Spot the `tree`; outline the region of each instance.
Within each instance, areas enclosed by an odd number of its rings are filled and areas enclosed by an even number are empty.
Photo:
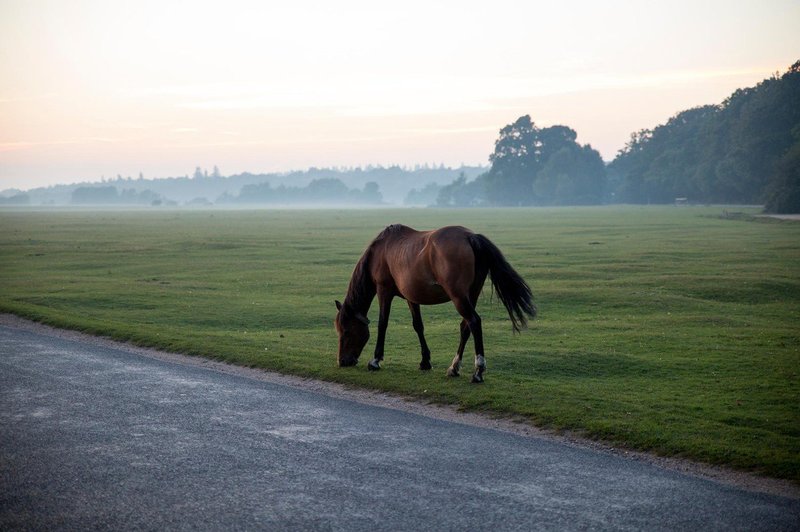
[[[119,196],[116,187],[112,186],[89,186],[85,187],[77,187],[72,193],[71,203],[76,204],[83,205],[90,204],[113,204],[118,202]]]
[[[350,191],[344,183],[340,179],[326,178],[312,180],[304,190],[303,199],[309,201],[315,202],[320,201],[340,201],[346,198]]]
[[[543,204],[560,205],[574,205],[579,204],[586,205],[602,203],[606,177],[605,166],[598,152],[587,145],[582,147],[575,143],[573,138],[572,144],[565,143],[560,149],[549,157],[538,174],[534,187],[536,193]]]
[[[10,196],[0,196],[0,205],[29,205],[31,202],[30,195],[20,192]]]
[[[494,151],[490,157],[491,167],[489,171],[469,183],[463,175],[440,190],[435,203],[442,206],[507,205],[547,205],[594,204],[603,202],[607,180],[606,168],[599,153],[588,145],[582,146],[577,142],[577,133],[567,126],[557,125],[542,129],[537,128],[528,114],[501,129]]]
[[[365,183],[363,190],[361,194],[361,202],[366,203],[373,204],[377,204],[382,203],[383,199],[382,195],[380,191],[378,183],[373,181]]]
[[[529,115],[525,115],[500,130],[499,137],[495,143],[494,151],[490,157],[491,168],[486,177],[486,191],[489,202],[498,205],[528,205],[533,203],[533,192],[532,183],[539,169],[538,150],[540,143],[538,136],[538,129],[532,121]]]
[[[458,178],[448,185],[441,187],[436,199],[436,205],[446,207],[472,207],[481,205],[485,203],[487,196],[486,192],[487,182],[486,178],[487,174],[483,174],[472,181],[468,182],[464,173],[462,171]]]
[[[800,213],[800,140],[798,140],[785,156],[780,161],[775,178],[770,185],[766,193],[765,212],[772,213]]]
[[[798,139],[794,132],[800,128],[800,60],[782,76],[774,76],[753,87],[736,90],[719,105],[708,105],[682,111],[652,130],[643,130],[631,136],[631,140],[608,167],[620,200],[640,203],[670,203],[677,197],[687,197],[697,202],[756,203],[763,201],[774,180],[787,178],[781,162]]]
[[[438,194],[442,188],[442,186],[434,182],[430,182],[420,189],[412,188],[407,194],[404,200],[404,205],[420,205],[427,206],[436,204]]]

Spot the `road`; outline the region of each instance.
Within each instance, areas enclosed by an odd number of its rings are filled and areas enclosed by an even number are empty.
[[[660,530],[797,530],[800,523],[800,499],[757,493],[664,469],[612,453],[374,406],[199,366],[154,359],[125,348],[68,339],[10,326],[0,326],[0,529],[249,530]]]

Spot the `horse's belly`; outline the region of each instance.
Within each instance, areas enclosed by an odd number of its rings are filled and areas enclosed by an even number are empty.
[[[450,298],[439,284],[432,281],[428,283],[416,283],[403,287],[398,287],[402,297],[411,302],[426,305],[438,304],[450,301]]]

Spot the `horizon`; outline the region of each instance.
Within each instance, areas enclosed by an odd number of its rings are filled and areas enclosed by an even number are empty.
[[[793,22],[800,19],[800,4],[786,0],[771,1],[766,8],[750,0],[733,5],[718,1],[647,6],[616,2],[600,6],[578,2],[565,7],[506,1],[490,5],[457,2],[412,2],[399,8],[352,0],[335,6],[308,1],[278,7],[245,0],[233,0],[222,8],[210,1],[191,4],[146,1],[135,4],[93,1],[68,3],[47,0],[39,2],[4,1],[0,10],[0,190],[90,182],[142,174],[149,179],[191,175],[195,167],[219,167],[224,175],[282,173],[321,168],[434,164],[487,166],[499,129],[528,113],[539,127],[562,124],[576,130],[580,144],[591,144],[608,163],[637,130],[655,127],[680,111],[700,105],[718,104],[738,88],[753,86],[797,61],[800,39]]]
[[[106,184],[113,185],[120,181],[126,182],[130,180],[135,181],[140,180],[149,181],[187,179],[191,180],[199,178],[195,173],[198,169],[203,172],[203,179],[228,179],[247,175],[275,177],[286,177],[296,174],[312,174],[316,172],[336,172],[345,176],[357,172],[369,173],[374,170],[390,170],[396,168],[408,173],[422,172],[451,171],[475,169],[490,169],[490,164],[478,165],[466,165],[448,166],[441,163],[418,163],[414,165],[383,165],[379,164],[371,165],[342,167],[311,167],[283,171],[267,172],[256,172],[246,171],[228,174],[224,173],[214,165],[212,169],[199,167],[195,167],[194,171],[178,175],[161,176],[127,175],[102,176],[95,180],[85,180],[32,186],[26,189],[22,189],[15,187],[0,189],[0,193],[17,191],[28,192],[42,188],[69,187],[84,185],[90,186]],[[213,168],[219,170],[219,175],[213,175]]]

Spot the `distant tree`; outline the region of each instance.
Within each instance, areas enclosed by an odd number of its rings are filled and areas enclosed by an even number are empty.
[[[31,200],[30,196],[22,192],[7,197],[3,196],[0,196],[0,204],[5,205],[26,205],[30,204]]]
[[[91,186],[89,187],[77,187],[72,193],[71,203],[79,205],[94,204],[113,204],[118,203],[119,195],[116,187],[112,186]]]
[[[438,194],[442,188],[442,186],[434,182],[430,182],[420,189],[412,188],[407,194],[404,200],[404,205],[422,205],[427,206],[436,204]],[[417,165],[417,170],[419,170],[419,165]]]
[[[537,127],[528,114],[500,130],[500,135],[495,144],[495,151],[490,157],[491,167],[485,178],[485,189],[488,202],[497,205],[512,205],[598,203],[602,201],[606,182],[606,169],[599,154],[589,146],[582,146],[577,143],[577,133],[569,127],[557,125],[542,129]]]
[[[153,202],[162,200],[161,196],[155,192],[149,189],[145,189],[140,192],[135,189],[123,189],[119,194],[117,201],[119,203],[129,205],[151,205]]]
[[[138,203],[143,204],[158,204],[160,205],[163,199],[159,194],[149,189],[145,189],[138,193]]]
[[[490,156],[491,168],[486,177],[486,190],[489,201],[494,204],[501,205],[527,205],[533,203],[533,194],[532,183],[539,169],[538,150],[540,143],[538,136],[538,130],[529,115],[525,115],[500,130],[499,137],[496,141],[494,151]]]
[[[224,193],[217,197],[216,202],[218,204],[228,204],[236,202],[237,198],[229,192],[225,191]]]
[[[332,178],[313,179],[306,187],[289,187],[281,185],[273,189],[268,182],[247,185],[242,188],[239,196],[235,198],[223,195],[218,199],[218,203],[228,202],[251,203],[338,203],[373,204],[382,202],[382,195],[377,182],[367,182],[362,190],[348,188],[340,179]]]
[[[579,204],[588,205],[602,203],[606,177],[605,166],[599,153],[588,145],[581,147],[573,139],[571,143],[565,142],[559,150],[549,156],[537,176],[534,187],[537,196],[542,204],[559,205],[574,205]]]
[[[204,177],[203,172],[203,171],[198,165],[195,170],[193,176],[194,179],[201,179]]]
[[[479,176],[474,180],[468,182],[463,172],[462,172],[459,177],[450,184],[442,187],[439,191],[436,201],[437,206],[450,207],[472,207],[486,204],[487,199],[486,188],[487,187],[486,174]]]
[[[537,142],[538,146],[537,155],[537,161],[541,164],[545,163],[556,153],[565,149],[580,148],[576,141],[577,137],[577,133],[572,129],[566,126],[559,125],[555,125],[547,128],[541,129],[537,132]]]
[[[378,204],[382,202],[383,198],[378,183],[373,181],[365,183],[363,190],[361,194],[361,202],[369,204]]]
[[[222,177],[218,168],[216,165],[214,165],[211,177],[216,179]]]
[[[275,201],[273,190],[269,182],[264,182],[262,183],[245,185],[241,190],[236,200],[241,203],[269,203]]]
[[[468,183],[466,179],[460,178],[441,189],[437,198],[437,205],[460,206],[487,204],[498,205],[544,205],[593,204],[603,202],[607,178],[605,165],[598,152],[587,145],[582,147],[577,141],[577,133],[569,127],[557,125],[542,129],[537,127],[528,114],[501,129],[494,151],[490,157],[491,167],[487,173]]]
[[[340,201],[348,197],[350,191],[344,183],[340,179],[326,178],[312,180],[305,189],[302,195],[302,199],[306,201],[316,202],[323,201]]]

